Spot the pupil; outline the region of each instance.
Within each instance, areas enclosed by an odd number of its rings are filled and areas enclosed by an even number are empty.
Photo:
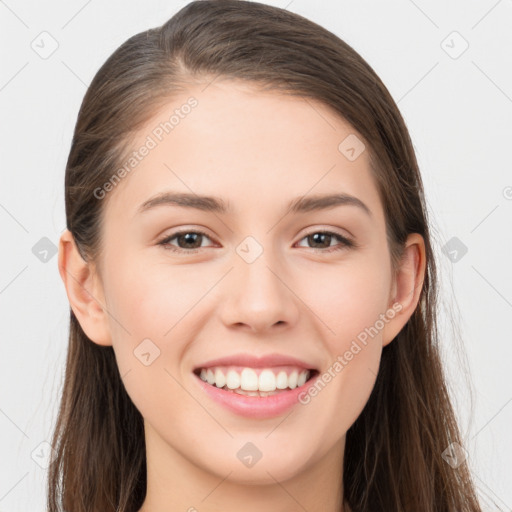
[[[330,239],[331,235],[324,233],[316,233],[310,236],[311,239],[312,237],[314,245],[315,244],[318,243],[322,244],[322,242],[318,240],[320,238],[327,237],[330,245]],[[324,242],[325,244],[325,239]]]
[[[194,242],[196,242],[196,246],[195,244],[194,247],[199,247],[200,245],[201,244],[197,245],[197,239],[202,236],[203,235],[201,235],[197,233],[187,233],[183,235],[182,234],[181,238],[184,239],[186,244],[194,244]]]

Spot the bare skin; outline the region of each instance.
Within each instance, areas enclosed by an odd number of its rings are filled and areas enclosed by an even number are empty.
[[[367,150],[352,162],[337,149],[341,141],[354,132],[352,127],[319,102],[260,91],[249,84],[219,79],[205,89],[195,86],[160,110],[138,134],[133,148],[140,147],[154,128],[192,95],[199,103],[107,196],[99,266],[81,260],[68,230],[62,234],[59,250],[59,266],[71,306],[87,336],[96,344],[113,347],[126,390],[144,418],[148,472],[147,498],[140,512],[196,511],[293,512],[304,509],[313,512],[349,512],[343,505],[343,458],[347,431],[360,414],[373,389],[383,347],[393,340],[417,307],[425,270],[425,249],[422,237],[414,233],[408,238],[400,272],[392,274],[383,210],[369,165]],[[277,417],[256,420],[237,415],[206,396],[192,371],[198,363],[237,353],[291,355],[326,373],[364,329],[374,325],[385,314],[384,324],[315,397]],[[228,213],[217,213],[164,203],[142,212],[137,211],[144,202],[165,190],[220,197],[232,208]],[[326,209],[286,214],[286,207],[292,199],[335,193],[350,194],[364,203],[372,214],[351,203]],[[133,352],[147,338],[161,351],[158,357],[146,367]],[[263,252],[249,264],[236,250],[247,236],[253,237]],[[193,250],[179,236],[166,243],[182,252],[174,252],[158,243],[179,231],[193,232],[204,231]],[[263,454],[256,464],[248,468],[236,454],[249,441]],[[312,239],[317,232],[328,231],[356,242],[356,247],[345,246],[335,236]],[[392,318],[386,312],[398,304]]]

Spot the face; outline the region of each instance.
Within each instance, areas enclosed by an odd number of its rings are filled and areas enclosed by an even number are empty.
[[[322,103],[260,90],[241,82],[217,80],[204,90],[194,87],[159,111],[136,136],[134,151],[146,144],[150,149],[106,196],[99,277],[105,309],[106,344],[112,344],[126,390],[144,418],[148,452],[155,461],[180,461],[219,477],[247,483],[274,483],[291,477],[326,461],[335,470],[342,456],[346,432],[360,414],[374,386],[383,346],[394,337],[406,320],[399,319],[383,211],[369,165],[369,154],[357,142],[355,130]],[[227,378],[231,386],[285,386],[272,396],[243,396],[220,387]],[[209,366],[218,384],[205,383],[198,374]],[[177,109],[180,113],[168,133],[162,128]],[[181,108],[191,96],[197,101],[191,108]],[[294,381],[306,369],[311,380]],[[320,198],[334,195],[339,199],[321,202]]]

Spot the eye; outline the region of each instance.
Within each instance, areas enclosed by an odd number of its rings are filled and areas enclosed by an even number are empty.
[[[211,240],[211,239],[205,232],[198,230],[182,230],[166,237],[157,243],[162,246],[167,250],[189,254],[198,252],[200,248],[204,247],[202,243],[205,238]],[[336,232],[325,231],[315,231],[305,236],[302,240],[306,240],[314,246],[311,248],[324,252],[333,252],[357,246],[354,242]],[[337,245],[332,246],[331,242],[337,240]],[[178,246],[170,243],[176,239]]]
[[[183,230],[166,237],[157,243],[168,250],[176,252],[189,253],[193,253],[198,252],[198,249],[202,247],[202,242],[204,238],[211,239],[207,234],[199,230]],[[178,241],[178,247],[170,243],[175,239]]]
[[[354,242],[343,236],[337,233],[329,231],[314,231],[303,238],[302,240],[306,240],[314,245],[313,249],[318,249],[322,252],[333,252],[357,246]],[[331,242],[337,239],[339,243],[337,245],[331,246]],[[327,248],[326,251],[322,249]]]

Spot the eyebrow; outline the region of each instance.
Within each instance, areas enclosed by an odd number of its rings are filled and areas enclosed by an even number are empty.
[[[191,193],[163,192],[149,199],[139,206],[138,213],[143,213],[154,208],[162,205],[183,207],[221,214],[227,214],[231,212],[230,205],[221,198],[212,196],[204,196]],[[347,205],[354,206],[359,208],[371,217],[372,213],[368,206],[357,197],[344,193],[339,193],[335,194],[306,196],[296,198],[287,205],[286,213],[300,213],[330,209],[335,207]]]

